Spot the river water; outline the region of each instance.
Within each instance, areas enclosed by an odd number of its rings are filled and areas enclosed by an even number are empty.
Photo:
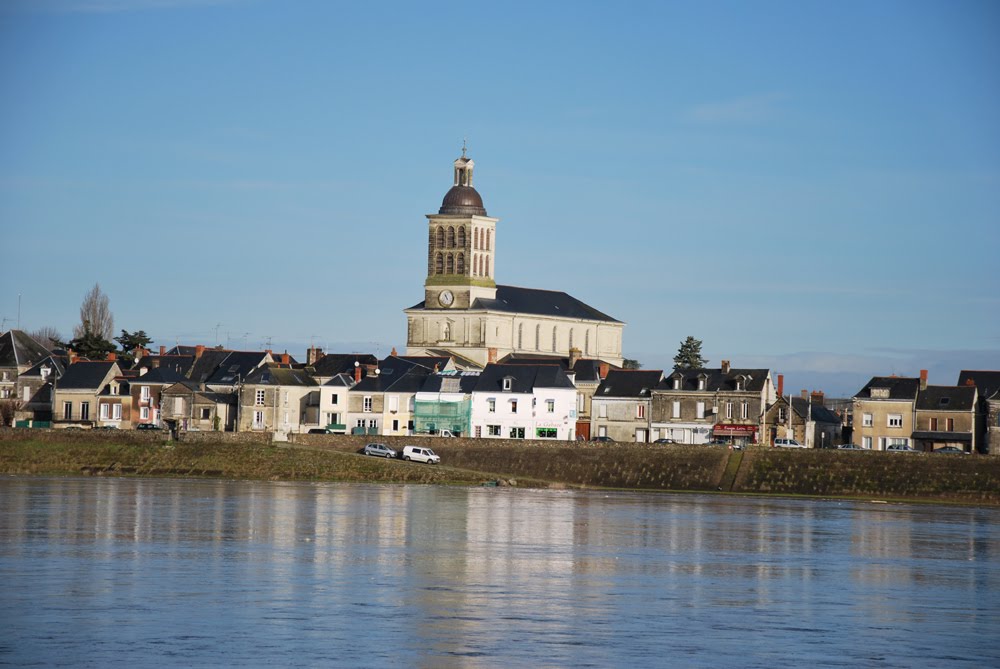
[[[0,480],[0,666],[561,667],[1000,667],[1000,511],[989,509],[711,496],[421,486],[242,482],[199,480],[12,477]]]

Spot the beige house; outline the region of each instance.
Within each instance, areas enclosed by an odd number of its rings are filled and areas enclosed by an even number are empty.
[[[615,441],[645,443],[650,442],[650,413],[652,392],[662,380],[662,370],[610,370],[592,397],[591,438],[607,438]]]
[[[264,431],[280,433],[292,433],[305,432],[312,428],[320,427],[320,386],[305,370],[280,366],[276,364],[267,364],[249,374],[239,390],[239,401],[238,431]]]
[[[914,430],[914,409],[922,378],[926,384],[926,370],[921,370],[921,378],[895,377],[874,377],[853,398],[853,440],[864,448],[875,450],[886,450],[886,446],[895,445],[912,446],[912,434]]]
[[[56,381],[53,399],[53,428],[78,427],[118,426],[127,421],[126,410],[131,406],[127,388],[123,396],[121,382],[114,380],[122,374],[116,361],[77,361],[67,367],[62,377]]]
[[[976,386],[928,386],[922,383],[915,406],[915,424],[912,436],[916,449],[924,451],[934,451],[944,447],[956,447],[970,453],[976,451],[975,430],[976,407],[978,398]]]
[[[186,431],[224,431],[232,429],[234,421],[234,396],[227,393],[218,393],[206,390],[204,385],[184,380],[166,387],[161,390],[159,412],[161,423],[173,432]]]

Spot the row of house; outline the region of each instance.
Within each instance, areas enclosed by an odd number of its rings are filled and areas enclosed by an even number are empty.
[[[509,356],[481,367],[449,355],[399,356],[394,352],[382,360],[368,354],[328,354],[310,347],[305,364],[273,351],[237,351],[199,346],[160,347],[158,354],[139,350],[134,365],[123,366],[113,353],[103,361],[79,360],[70,352],[53,354],[19,330],[0,335],[0,398],[17,401],[17,425],[64,427],[159,427],[176,431],[266,431],[280,434],[315,430],[372,435],[453,434],[481,438],[602,439],[642,443],[666,440],[677,443],[773,443],[776,438],[793,438],[809,447],[830,447],[850,440],[876,451],[898,443],[929,451],[948,445],[983,453],[1000,441],[1000,372],[963,372],[957,386],[929,386],[925,371],[919,378],[875,377],[850,400],[832,408],[820,392],[785,395],[781,374],[774,385],[769,369],[734,368],[726,361],[712,369],[623,370],[571,350],[569,357]]]

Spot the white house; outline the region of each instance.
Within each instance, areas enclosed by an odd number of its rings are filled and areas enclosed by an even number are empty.
[[[471,422],[473,436],[491,438],[574,440],[576,435],[576,389],[568,375],[559,365],[497,365],[491,364],[480,374],[472,396]]]

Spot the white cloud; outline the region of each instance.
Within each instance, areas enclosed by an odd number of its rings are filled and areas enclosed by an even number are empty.
[[[755,123],[771,120],[780,114],[779,104],[788,97],[782,93],[768,93],[700,104],[688,109],[684,116],[688,119],[700,123]]]

